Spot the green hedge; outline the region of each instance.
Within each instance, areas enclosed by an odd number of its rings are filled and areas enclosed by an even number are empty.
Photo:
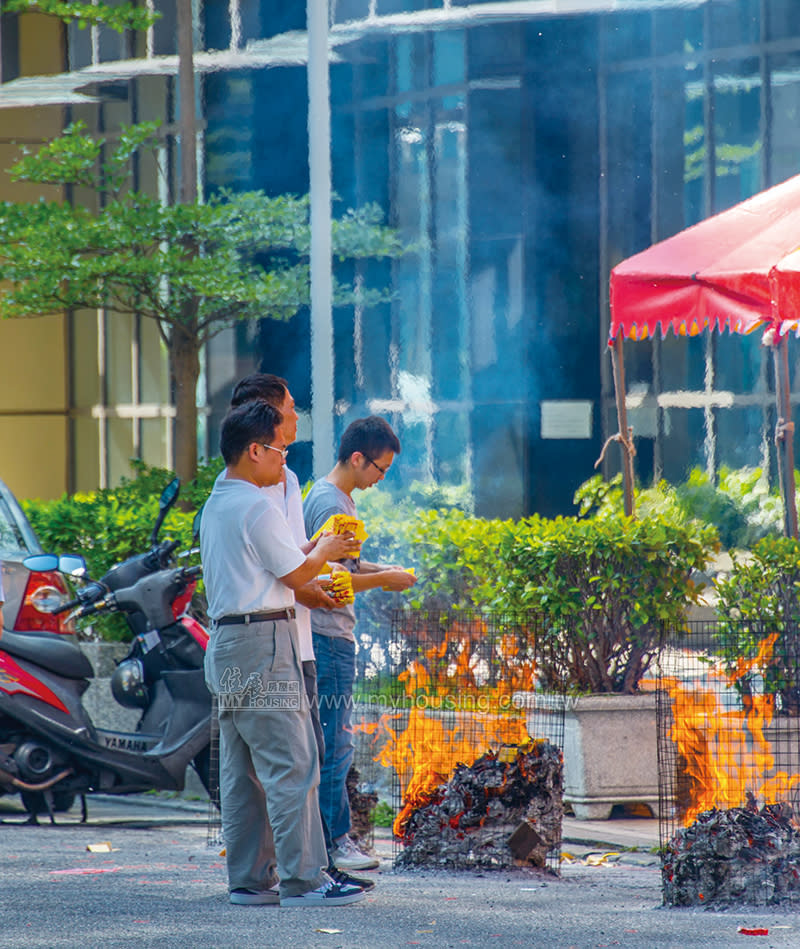
[[[563,684],[577,692],[634,692],[648,668],[661,627],[684,623],[687,607],[697,599],[692,573],[705,568],[718,543],[715,527],[690,520],[671,506],[635,520],[607,512],[584,518],[526,518],[518,521],[481,519],[456,509],[446,511],[410,509],[401,502],[375,499],[367,511],[358,506],[377,549],[373,553],[365,547],[365,557],[415,565],[420,580],[408,594],[374,594],[367,620],[376,628],[387,623],[386,613],[392,606],[403,605],[434,609],[457,608],[506,611],[531,609],[550,619],[550,636],[557,638],[551,666],[539,670],[545,685]]]
[[[623,517],[567,518],[529,518],[506,529],[497,548],[498,570],[496,605],[504,609],[530,608],[553,620],[553,663],[540,671],[547,685],[562,684],[577,692],[634,692],[650,666],[662,628],[685,623],[687,608],[698,598],[691,574],[705,567],[718,542],[715,529],[695,522],[654,515],[636,520]]]
[[[706,472],[696,468],[691,470],[685,482],[675,486],[662,481],[652,487],[636,491],[636,514],[641,518],[654,513],[675,518],[692,518],[716,527],[721,545],[726,549],[748,549],[765,536],[780,536],[783,531],[782,502],[777,488],[770,487],[763,469],[750,467],[735,469],[721,467],[716,484],[711,480]],[[576,494],[576,502],[582,515],[593,513],[623,513],[621,476],[617,475],[607,483],[597,474],[582,485]],[[800,486],[800,473],[796,472],[797,482]]]
[[[391,610],[398,606],[447,609],[506,610],[533,609],[553,619],[553,629],[568,626],[574,630],[561,651],[568,659],[569,687],[582,691],[632,691],[647,667],[654,631],[662,622],[680,622],[694,595],[690,574],[704,566],[715,542],[715,531],[686,518],[669,504],[635,521],[613,514],[607,502],[597,503],[595,483],[593,504],[602,511],[586,517],[548,519],[533,517],[517,521],[484,519],[472,515],[468,491],[415,484],[403,492],[369,491],[358,497],[358,508],[370,535],[363,550],[366,559],[416,568],[418,584],[405,594],[376,590],[359,598],[359,631],[363,644],[385,639]],[[114,564],[147,548],[158,505],[158,496],[173,473],[136,463],[133,476],[118,487],[46,501],[22,502],[46,550],[83,553],[93,577],[99,577]],[[161,535],[181,540],[182,548],[190,547],[192,522],[196,509],[204,502],[222,465],[218,459],[202,466],[197,479],[181,489],[182,508],[172,508]],[[102,625],[103,637],[125,637],[124,623]],[[557,676],[555,668],[542,675]]]
[[[158,500],[163,489],[174,477],[173,472],[132,461],[133,477],[123,479],[117,488],[63,495],[55,500],[22,499],[21,504],[43,547],[47,552],[80,554],[85,558],[90,576],[96,580],[113,566],[130,556],[148,550],[150,537],[158,512]],[[204,503],[222,466],[220,458],[200,466],[196,479],[186,485],[182,485],[178,503],[169,512],[159,535],[161,539],[181,540],[180,550],[188,550],[192,543],[192,522],[197,509]],[[129,638],[128,628],[121,616],[104,615],[94,618],[93,627],[102,638],[116,640]]]

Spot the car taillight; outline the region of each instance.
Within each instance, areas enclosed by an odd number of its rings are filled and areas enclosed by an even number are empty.
[[[62,634],[74,633],[74,625],[66,620],[63,615],[54,615],[49,611],[65,602],[69,595],[61,576],[55,572],[31,572],[28,579],[22,604],[13,627],[14,631],[44,631]]]

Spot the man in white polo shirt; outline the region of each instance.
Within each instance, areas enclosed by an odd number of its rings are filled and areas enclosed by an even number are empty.
[[[253,402],[231,410],[222,425],[221,450],[227,467],[205,505],[201,523],[201,549],[212,634],[206,656],[206,679],[220,706],[220,790],[231,903],[330,906],[355,902],[365,894],[356,887],[336,884],[323,872],[327,858],[318,807],[319,764],[309,707],[304,690],[295,622],[294,590],[311,581],[327,560],[343,556],[354,541],[341,535],[323,536],[306,555],[294,541],[284,516],[262,494],[260,488],[280,482],[286,453],[280,413],[266,402]],[[280,881],[279,895],[274,889],[276,868]]]
[[[306,695],[309,701],[321,768],[323,764],[325,751],[324,737],[320,721],[317,688],[317,671],[313,647],[310,609],[334,609],[337,605],[315,580],[295,591],[296,607],[296,622]],[[287,445],[293,444],[297,436],[298,413],[287,380],[274,374],[258,372],[246,376],[235,386],[231,398],[231,408],[261,398],[280,411],[283,419],[281,429]],[[284,513],[295,541],[302,550],[307,549],[308,541],[305,528],[301,489],[297,474],[285,463],[282,480],[278,484],[266,486],[261,491]],[[374,879],[356,877],[336,867],[329,857],[334,847],[322,810],[321,816],[329,860],[327,872],[338,883],[346,883],[368,889],[374,888]]]

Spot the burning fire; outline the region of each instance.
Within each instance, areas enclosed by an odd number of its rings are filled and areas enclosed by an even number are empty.
[[[446,633],[437,633],[435,637],[429,631],[415,632],[418,638],[420,655],[409,663],[407,669],[398,675],[398,681],[404,684],[406,695],[448,696],[454,693],[487,696],[499,706],[503,698],[517,691],[530,691],[534,689],[536,668],[533,660],[520,657],[520,644],[518,635],[506,632],[491,644],[492,654],[491,668],[484,654],[488,631],[484,620],[472,619],[467,621],[455,620]],[[426,646],[425,638],[441,639]]]
[[[703,812],[715,808],[727,809],[744,806],[748,801],[757,800],[773,803],[786,798],[792,788],[800,784],[800,774],[791,775],[784,771],[774,773],[775,762],[770,741],[764,733],[774,717],[774,695],[743,695],[743,709],[726,709],[715,693],[698,687],[692,688],[672,677],[663,683],[672,701],[673,726],[670,732],[690,778],[689,801],[682,820],[687,827]],[[712,669],[710,676],[726,679],[730,688],[750,672],[762,670],[771,658],[777,633],[761,641],[757,656],[748,660],[740,659],[734,670]]]
[[[394,822],[393,833],[402,839],[408,818],[419,807],[428,801],[433,791],[448,780],[458,764],[470,765],[491,748],[526,745],[530,740],[524,715],[510,705],[509,699],[516,692],[534,690],[536,664],[522,656],[518,634],[505,633],[495,639],[487,638],[487,627],[481,619],[470,621],[455,620],[447,630],[414,632],[419,644],[418,654],[398,677],[410,706],[408,711],[383,715],[377,724],[359,726],[362,730],[372,735],[376,761],[394,768],[399,778],[404,806]],[[394,726],[402,718],[404,725],[401,730]]]

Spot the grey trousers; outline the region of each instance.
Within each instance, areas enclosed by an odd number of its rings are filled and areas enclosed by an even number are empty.
[[[322,870],[328,863],[318,804],[319,765],[318,751],[295,643],[294,622],[284,621],[222,626],[213,631],[205,657],[206,682],[219,701],[220,749],[220,790],[222,817],[230,889],[245,887],[258,890],[270,888],[280,878],[280,896],[295,896],[319,886],[324,880]]]

